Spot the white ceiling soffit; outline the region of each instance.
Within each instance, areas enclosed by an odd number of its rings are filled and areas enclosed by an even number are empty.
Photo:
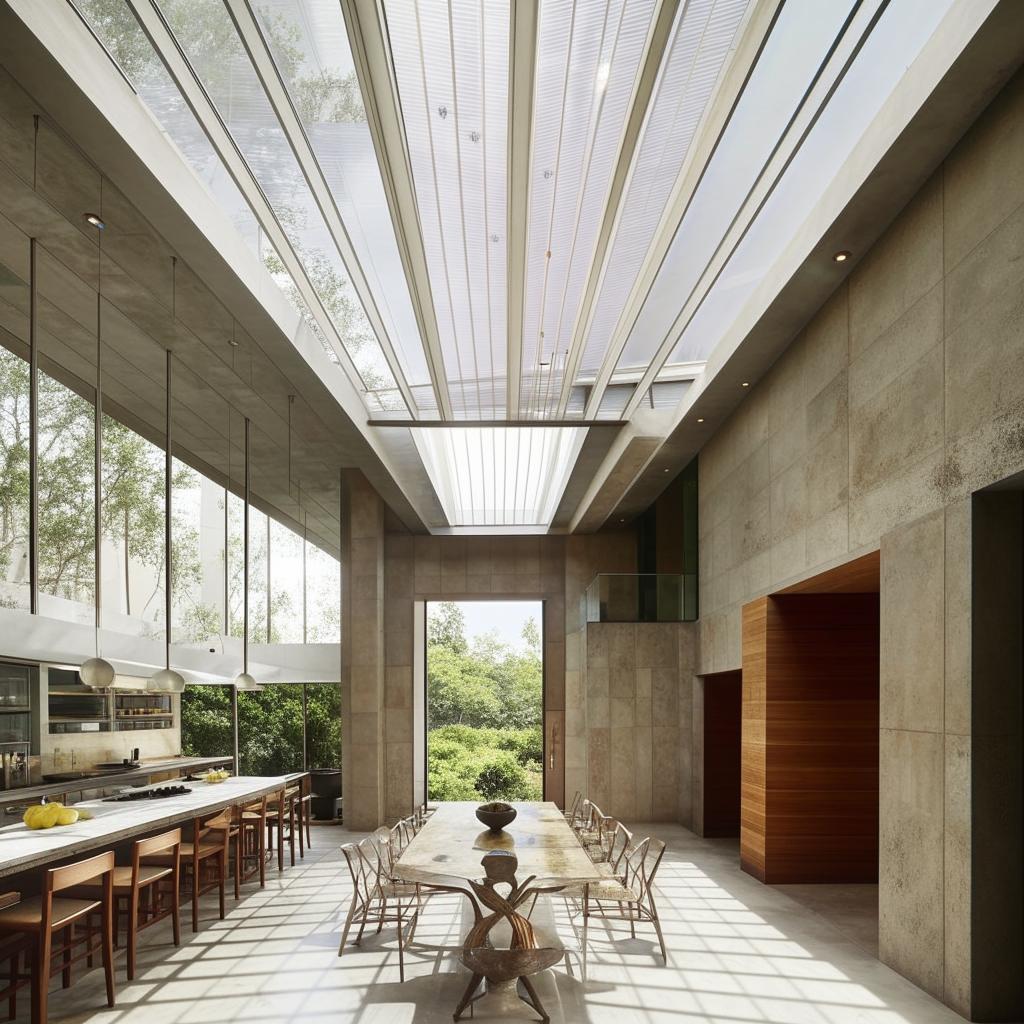
[[[905,47],[896,49],[893,35],[866,41],[859,54],[869,67],[852,66],[834,92],[835,114],[826,110],[817,123],[830,128],[829,140],[840,166],[825,164],[813,131],[806,138],[815,164],[802,163],[799,152],[790,164],[793,182],[782,182],[788,210],[801,214],[775,239],[758,239],[758,257],[766,261],[749,280],[746,273],[729,280],[730,262],[724,275],[734,304],[702,341],[708,365],[670,415],[662,444],[622,492],[616,508],[597,517],[588,511],[636,427],[631,424],[616,441],[575,515],[571,528],[596,528],[608,518],[629,520],[649,505],[676,471],[691,459],[749,391],[740,385],[757,381],[896,216],[1024,59],[1024,23],[1015,0],[991,0],[939,9],[937,23],[932,5],[923,10],[894,0],[874,29],[898,34]],[[855,256],[841,265],[832,260],[835,251],[850,249]],[[864,88],[863,75],[881,80],[879,93]],[[836,137],[836,116],[854,135]],[[868,107],[862,120],[850,112],[859,103]],[[762,211],[772,213],[771,198]],[[742,242],[735,256],[746,255]]]

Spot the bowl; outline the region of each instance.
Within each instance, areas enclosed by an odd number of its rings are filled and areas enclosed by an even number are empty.
[[[499,832],[516,818],[517,812],[515,808],[505,802],[491,802],[477,807],[475,812],[477,819],[493,832]]]

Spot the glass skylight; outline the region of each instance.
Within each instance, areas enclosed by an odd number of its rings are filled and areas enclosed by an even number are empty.
[[[547,527],[553,517],[579,448],[587,432],[585,428],[545,427],[456,427],[427,429],[413,428],[412,433],[426,463],[451,526]]]
[[[383,0],[419,217],[453,411],[456,418],[503,418],[506,406],[507,338],[507,201],[509,33],[510,13],[508,0],[481,0],[477,3],[445,3],[434,0]]]

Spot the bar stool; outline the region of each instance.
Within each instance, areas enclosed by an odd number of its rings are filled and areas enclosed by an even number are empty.
[[[89,916],[96,913],[101,915],[100,942],[106,985],[108,1007],[115,1006],[112,926],[114,853],[109,851],[76,863],[44,871],[41,894],[0,909],[0,937],[24,936],[30,951],[32,1003],[32,1024],[43,1024],[47,1019],[49,977],[60,971],[65,989],[71,984],[71,963],[90,955],[97,947],[92,944],[93,930],[88,924],[85,938],[75,938],[75,924],[86,923]],[[54,895],[96,878],[100,879],[100,899],[78,899]],[[85,951],[73,956],[74,945],[84,941]],[[54,932],[63,932],[60,945],[55,948],[53,942]],[[58,953],[61,958],[55,971],[52,961]]]
[[[18,935],[12,935],[0,940],[0,961],[6,961],[8,966],[7,973],[7,983],[0,991],[0,1000],[7,998],[9,1011],[9,1019],[13,1020],[17,1014],[17,992],[21,984],[19,970],[21,958],[29,955],[29,944],[27,939]],[[0,895],[0,909],[12,906],[20,901],[20,893],[12,891]]]
[[[236,900],[240,898],[240,885],[258,875],[261,888],[265,886],[266,842],[267,828],[267,799],[265,795],[257,801],[236,805],[232,810],[232,826],[229,834],[230,852],[233,859],[234,893]],[[245,868],[248,861],[252,867]]]
[[[303,774],[298,781],[299,791],[299,797],[296,803],[296,813],[299,843],[300,858],[304,858],[305,849],[311,849],[311,803],[312,799],[311,776],[308,772]]]
[[[143,859],[143,864],[170,868],[175,857],[179,858],[181,878],[188,883],[185,888],[191,899],[191,923],[193,932],[198,932],[199,908],[199,897],[215,888],[219,889],[219,916],[222,921],[225,916],[226,881],[232,812],[230,807],[212,816],[193,818],[191,841],[181,842],[178,854],[161,853],[146,855]],[[203,880],[203,868],[207,869],[207,880]]]
[[[279,872],[284,870],[284,849],[285,837],[289,841],[291,852],[291,863],[294,867],[295,858],[294,813],[294,792],[290,795],[288,789],[283,788],[268,797],[266,820],[268,849],[276,849]]]
[[[117,945],[121,905],[123,902],[127,922],[127,980],[133,980],[135,974],[137,939],[139,931],[171,916],[174,946],[180,946],[180,864],[181,828],[160,835],[136,841],[133,846],[131,866],[115,866],[113,874],[113,942]],[[102,888],[102,880],[97,877],[74,886],[73,896],[90,899],[98,898]],[[169,883],[170,906],[164,906],[159,882]],[[170,858],[170,866],[162,866],[152,862],[160,855]],[[146,906],[141,905],[143,894],[146,898]]]

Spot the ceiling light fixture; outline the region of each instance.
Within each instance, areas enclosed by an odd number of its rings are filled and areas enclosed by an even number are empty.
[[[705,421],[703,417],[699,417],[696,422],[697,422],[698,424],[706,422]]]
[[[842,250],[835,253],[833,257],[834,262],[841,263],[848,261],[852,257],[852,253],[848,250]]]
[[[104,229],[106,225],[102,218],[98,214],[92,213],[85,213],[84,218],[90,225],[100,230]]]
[[[745,388],[750,386],[750,382],[745,381],[741,383],[741,386]]]
[[[96,326],[96,397],[94,406],[94,530],[97,537],[101,536],[101,484],[103,472],[102,457],[102,423],[103,419],[102,396],[102,236],[98,236],[98,243]],[[101,594],[102,568],[102,545],[97,544],[95,551],[94,579],[95,593],[94,611],[95,643],[95,655],[85,660],[78,669],[78,675],[84,685],[95,690],[106,690],[113,684],[116,674],[113,665],[100,655],[100,635],[102,616]],[[97,226],[102,227],[103,222],[98,216],[89,214],[87,218],[92,224],[92,217],[98,222]]]

